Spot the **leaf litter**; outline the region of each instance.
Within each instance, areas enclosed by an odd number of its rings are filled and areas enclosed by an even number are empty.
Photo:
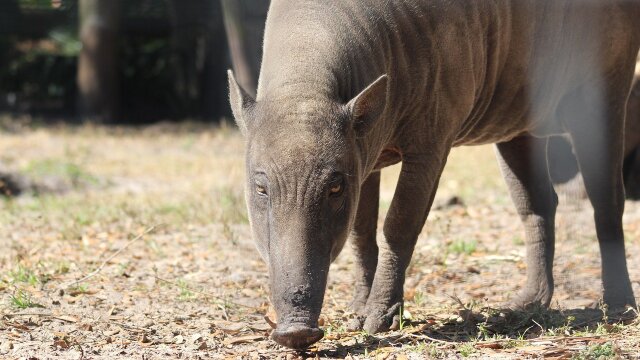
[[[105,128],[83,128],[27,130],[21,135],[0,134],[0,150],[14,167],[57,156],[73,162],[74,153],[81,154],[88,174],[100,180],[97,187],[86,186],[63,193],[3,200],[0,231],[0,282],[0,358],[142,358],[149,359],[182,358],[256,359],[341,358],[359,359],[486,358],[637,358],[640,353],[640,327],[633,310],[622,314],[586,307],[597,301],[600,293],[599,255],[590,207],[585,199],[563,194],[557,220],[556,290],[551,310],[539,309],[513,313],[500,312],[499,305],[517,292],[525,274],[523,232],[495,166],[491,148],[456,149],[443,177],[435,206],[421,235],[405,282],[406,318],[401,330],[375,335],[345,330],[351,315],[347,307],[351,293],[353,256],[348,248],[332,266],[322,317],[325,338],[303,353],[287,350],[268,340],[274,318],[268,302],[268,272],[251,241],[246,216],[229,214],[242,214],[243,141],[239,135],[223,128],[201,127],[196,131],[175,127],[168,131],[158,128],[112,130]],[[640,204],[628,201],[624,218],[629,265],[635,293],[639,295],[640,265]],[[392,195],[397,168],[390,168],[383,176],[380,226]],[[16,308],[9,299],[18,290],[30,295],[30,301],[44,308]]]

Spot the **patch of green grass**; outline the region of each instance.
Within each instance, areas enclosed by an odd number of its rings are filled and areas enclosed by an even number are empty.
[[[417,306],[421,306],[425,303],[426,299],[424,294],[422,291],[418,290],[416,290],[413,297],[413,301]]]
[[[566,335],[568,336],[572,334],[573,327],[572,324],[575,320],[575,317],[570,315],[571,316],[567,316],[565,322],[562,326],[554,327],[547,329],[547,333],[551,336],[559,336]]]
[[[477,248],[477,242],[474,240],[466,241],[461,239],[457,239],[450,243],[448,247],[448,251],[455,254],[460,254],[458,255],[464,254],[469,255],[475,252]]]
[[[466,343],[457,347],[457,351],[461,356],[466,358],[470,356],[476,352],[476,350],[472,343]]]
[[[519,236],[514,236],[512,239],[512,244],[518,246],[524,245],[525,243],[523,237]]]
[[[347,332],[346,327],[342,324],[338,326],[335,324],[331,322],[329,322],[324,328],[325,335],[328,336],[335,334],[343,334]]]
[[[429,359],[437,359],[446,357],[446,353],[438,347],[439,346],[435,343],[430,342],[427,341],[419,342],[416,345],[405,348],[406,352],[411,353],[415,353],[421,355],[421,357],[425,357]]]
[[[126,262],[118,264],[118,270],[117,272],[118,276],[124,276],[126,273],[127,275],[127,270],[129,269],[131,265],[130,262]]]
[[[221,188],[218,193],[218,202],[222,212],[219,217],[222,218],[231,223],[238,224],[248,224],[248,216],[244,196],[241,191],[237,191],[230,188]]]
[[[516,331],[519,333],[523,331],[526,333],[527,330],[536,328],[546,333],[550,329],[556,329],[568,326],[566,322],[572,322],[571,318],[567,318],[560,312],[556,310],[552,310],[540,305],[536,306],[533,306],[525,311],[513,311],[508,313],[504,319],[504,324],[506,327],[504,330],[512,332]]]
[[[432,344],[428,344],[426,354],[431,358],[444,358],[446,357],[446,353],[442,350],[435,344],[431,343]]]
[[[86,226],[90,225],[93,221],[93,219],[90,215],[85,212],[80,212],[82,213],[77,213],[73,215],[75,224],[79,225],[80,226]]]
[[[600,344],[593,345],[586,349],[581,351],[572,358],[574,360],[591,360],[610,359],[617,358],[619,354],[617,354],[616,347],[611,343],[606,343]]]
[[[238,244],[238,238],[227,218],[224,215],[221,220],[222,226],[222,231],[223,235],[227,241],[229,241],[233,246],[237,246]]]
[[[611,324],[604,322],[599,322],[593,327],[588,326],[583,329],[579,330],[574,330],[570,335],[577,336],[585,336],[583,337],[592,336],[603,336],[618,333],[624,330],[625,326],[619,323]]]
[[[55,264],[55,266],[54,273],[58,275],[66,274],[70,271],[71,265],[69,262],[65,261],[60,261]]]
[[[180,292],[178,296],[178,300],[183,301],[190,301],[196,298],[197,296],[189,287],[188,283],[181,279],[176,282],[179,288]]]
[[[68,181],[75,186],[83,183],[94,184],[94,185],[98,183],[97,178],[95,177],[85,170],[79,165],[75,163],[59,159],[46,159],[42,160],[34,160],[30,162],[24,170],[26,174],[30,175],[35,178],[58,177]]]
[[[486,323],[481,323],[476,325],[478,330],[477,338],[480,340],[487,340],[491,339],[492,335],[490,334],[490,330],[486,325]]]
[[[404,316],[403,306],[400,306],[398,315],[399,317],[399,330],[403,330],[406,324],[406,322]]]
[[[527,344],[527,343],[521,335],[519,339],[510,339],[503,343],[503,345],[502,345],[504,349],[516,348],[521,347]]]
[[[148,237],[144,239],[144,241],[147,247],[157,256],[161,258],[167,257],[166,256],[166,254],[163,248],[158,242],[153,239],[153,237]]]
[[[9,277],[11,282],[16,283],[27,283],[33,286],[38,285],[38,279],[32,270],[28,268],[21,265],[18,265],[15,269],[9,272]]]
[[[82,284],[82,283],[75,286],[74,286],[69,289],[71,293],[76,294],[74,295],[84,294],[88,292],[88,287],[86,284]]]
[[[34,308],[43,308],[44,306],[33,301],[30,295],[26,292],[18,288],[14,294],[10,295],[10,305],[14,307],[19,309]]]
[[[16,268],[8,273],[9,281],[12,283],[26,283],[32,286],[45,283],[49,280],[49,276],[38,274],[32,269],[28,267],[19,264]]]
[[[188,218],[188,208],[183,204],[175,204],[162,204],[155,209],[155,212],[160,215],[172,215],[177,217],[181,219],[184,219]]]

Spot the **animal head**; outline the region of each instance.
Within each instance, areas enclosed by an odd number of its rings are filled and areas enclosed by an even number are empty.
[[[264,96],[258,102],[239,86],[231,72],[229,72],[230,100],[235,119],[246,140],[246,198],[253,235],[262,256],[269,265],[271,284],[271,298],[278,315],[278,327],[273,338],[289,347],[303,347],[318,340],[317,321],[322,303],[329,265],[342,249],[354,218],[364,175],[359,144],[381,117],[386,105],[387,76],[382,76],[348,102],[343,103],[328,99],[318,99],[302,94],[274,97]]]

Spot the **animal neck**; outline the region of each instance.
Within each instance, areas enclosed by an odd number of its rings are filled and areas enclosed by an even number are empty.
[[[271,4],[265,32],[264,52],[257,97],[259,101],[266,98],[275,99],[291,96],[301,99],[337,102],[345,104],[386,71],[383,63],[374,63],[383,57],[373,55],[376,50],[366,41],[370,40],[360,34],[362,24],[355,24],[350,14],[353,9],[341,2],[331,2],[308,0],[289,1],[275,0]]]
[[[284,109],[298,109],[300,103],[313,104],[346,104],[380,76],[391,71],[391,65],[387,63],[393,42],[391,30],[398,25],[388,23],[389,19],[379,15],[384,12],[378,8],[387,5],[375,4],[363,6],[361,1],[272,0],[265,31],[263,60],[257,94],[257,101],[281,104]],[[379,123],[378,131],[372,131],[370,135],[357,141],[364,173],[372,171],[379,154],[393,135],[393,119]],[[402,98],[397,97],[394,90],[397,79],[391,83],[391,97],[395,112],[405,108]],[[399,116],[387,116],[389,120]]]

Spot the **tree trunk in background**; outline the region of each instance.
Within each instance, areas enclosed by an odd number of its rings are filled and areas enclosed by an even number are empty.
[[[263,38],[267,12],[269,5],[269,0],[222,0],[224,12],[224,18],[228,41],[232,59],[233,68],[237,79],[241,86],[253,96],[255,96],[260,68],[262,53]]]
[[[16,94],[9,95],[10,90],[6,84],[7,70],[12,58],[14,57],[15,47],[14,41],[10,36],[16,34],[21,20],[21,14],[20,9],[16,0],[0,1],[0,111],[5,111],[15,106]]]
[[[118,51],[118,39],[120,27],[121,11],[121,0],[79,0],[80,38],[82,44],[82,49],[79,57],[77,78],[79,102],[78,107],[79,113],[82,118],[104,122],[115,121],[119,113]]]
[[[16,34],[16,30],[18,29],[19,19],[21,15],[20,9],[18,4],[16,0],[2,0],[0,3],[0,40],[4,40],[8,35]]]
[[[225,71],[228,63],[226,38],[225,40],[221,6],[218,0],[169,0],[172,28],[172,59],[175,81],[174,89],[177,103],[172,105],[181,117],[203,117],[207,119],[216,119],[229,114],[227,100],[227,89]]]

